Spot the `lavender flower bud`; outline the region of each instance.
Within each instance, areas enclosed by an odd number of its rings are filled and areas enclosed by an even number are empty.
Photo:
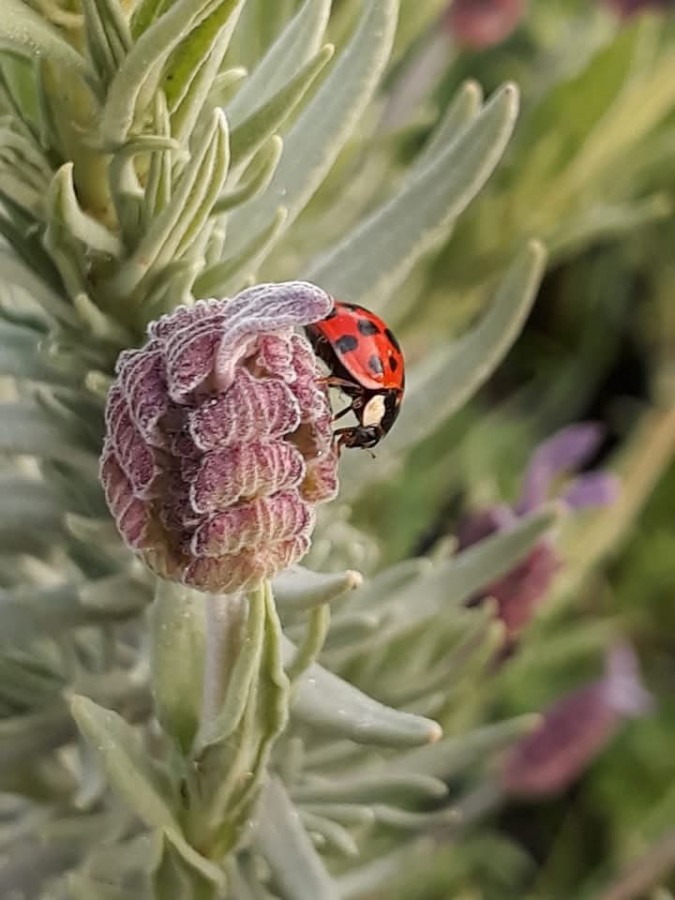
[[[310,342],[294,329],[325,317],[333,305],[328,294],[308,283],[260,284],[228,300],[208,300],[180,308],[150,324],[145,346],[121,353],[105,410],[106,437],[101,460],[101,479],[111,512],[126,543],[159,575],[209,592],[226,592],[250,586],[298,561],[308,551],[316,504],[333,498],[337,490],[337,459],[333,449],[332,414]]]
[[[507,793],[519,796],[544,796],[562,791],[577,779],[614,736],[624,718],[644,714],[651,709],[652,703],[649,695],[641,684],[636,660],[632,648],[622,645],[613,649],[608,657],[607,670],[604,676],[567,694],[554,703],[545,714],[539,727],[513,747],[505,759],[500,776],[501,785]]]
[[[621,19],[628,19],[643,12],[650,11],[672,11],[675,6],[674,0],[601,0],[602,4],[610,9]]]
[[[521,516],[534,511],[551,498],[551,487],[556,485],[562,474],[571,474],[591,458],[603,438],[602,428],[596,423],[576,423],[559,431],[536,448],[525,473],[520,498],[513,508],[503,503],[472,512],[459,522],[457,535],[459,552],[496,533],[510,530]],[[506,628],[507,644],[511,644],[533,617],[539,604],[544,600],[562,563],[551,536],[545,536],[538,541],[526,557],[510,571],[486,587],[470,601],[474,605],[491,596],[495,599],[499,616]],[[601,470],[575,476],[557,495],[571,510],[612,504],[618,496],[619,482],[614,476]]]
[[[526,7],[526,0],[454,0],[444,14],[444,24],[458,45],[469,49],[480,50],[499,44],[508,38],[515,29],[524,15]]]

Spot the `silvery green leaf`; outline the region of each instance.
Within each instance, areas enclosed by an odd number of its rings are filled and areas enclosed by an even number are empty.
[[[283,148],[283,140],[277,135],[272,135],[261,147],[244,171],[237,185],[221,195],[213,209],[214,214],[224,213],[262,193],[268,186],[279,162]]]
[[[44,17],[20,0],[3,0],[2,16],[0,18],[0,47],[16,53],[24,54],[30,58],[42,57],[89,77],[93,77],[85,60],[59,33],[57,29],[51,26]]]
[[[37,382],[58,383],[63,376],[47,364],[41,356],[39,349],[40,334],[12,323],[0,320],[0,375]]]
[[[370,772],[365,771],[361,774],[347,775],[299,785],[290,792],[294,802],[315,804],[338,803],[370,804],[385,801],[389,803],[419,801],[424,798],[429,799],[440,799],[448,794],[447,786],[439,778],[410,771],[393,772],[378,766]]]
[[[339,900],[337,889],[316,852],[302,824],[298,813],[289,799],[281,782],[277,779],[271,779],[264,790],[257,819],[256,844],[272,870],[275,886],[282,900]]]
[[[125,141],[136,117],[142,112],[153,96],[161,80],[166,63],[171,55],[208,16],[218,11],[234,11],[241,0],[178,0],[139,35],[132,49],[116,73],[109,87],[100,125],[101,138],[114,148]]]
[[[297,74],[298,70],[317,52],[327,24],[331,5],[330,0],[305,0],[304,4],[269,49],[236,96],[226,107],[227,118],[232,128],[236,128],[244,118],[267,102],[279,85],[284,85]]]
[[[87,453],[79,443],[74,432],[49,421],[41,411],[28,402],[18,403],[0,403],[0,413],[4,426],[0,434],[0,453],[8,453],[35,456],[42,459],[59,459],[68,462],[81,462],[86,464],[91,461],[91,455]]]
[[[33,713],[4,718],[0,722],[0,761],[3,771],[12,766],[25,764],[26,759],[47,754],[71,740],[75,733],[74,724],[66,709],[60,703],[54,703],[48,709]]]
[[[436,154],[425,168],[416,169],[395,196],[357,225],[341,243],[310,265],[306,278],[324,286],[333,296],[355,298],[369,306],[382,306],[384,300],[405,278],[422,255],[447,236],[450,226],[482,187],[502,156],[512,132],[517,113],[517,92],[514,86],[506,85],[441,153]]]
[[[445,419],[467,401],[492,373],[501,361],[519,333],[535,298],[545,265],[545,251],[540,243],[533,241],[516,259],[505,275],[488,310],[478,324],[453,346],[449,352],[445,347],[423,365],[422,371],[412,373],[411,382],[396,431],[392,431],[391,453],[397,453],[417,443],[433,429],[429,421],[432,417],[436,424]]]
[[[379,631],[370,638],[371,647],[388,642],[436,616],[453,613],[481,588],[507,572],[525,556],[540,537],[556,523],[559,511],[553,507],[543,509],[519,520],[510,530],[493,535],[436,567],[432,571],[392,595],[389,602],[390,617]]]
[[[330,608],[327,603],[313,608],[308,612],[303,636],[298,643],[295,656],[289,661],[286,667],[286,675],[293,684],[316,660],[323,647],[330,624]]]
[[[238,19],[244,0],[239,0],[234,6],[228,2],[221,2],[214,12],[198,25],[172,56],[164,76],[163,84],[169,110],[171,114],[172,134],[181,144],[187,143],[202,112],[211,94]]]
[[[237,168],[248,162],[263,145],[279,128],[300,102],[322,70],[332,57],[334,52],[333,45],[327,44],[299,70],[299,72],[265,103],[240,123],[231,133],[231,146],[233,167]]]
[[[378,573],[351,594],[349,598],[348,609],[352,611],[375,611],[386,604],[393,592],[412,582],[419,577],[432,570],[433,565],[429,559],[423,558],[416,558],[403,561],[387,568]]]
[[[20,646],[37,637],[53,636],[77,626],[107,619],[122,619],[139,612],[143,608],[137,595],[129,596],[127,583],[119,576],[112,579],[118,595],[117,610],[102,615],[94,606],[87,607],[80,600],[82,586],[73,584],[65,584],[52,587],[40,587],[26,586],[13,592],[0,592],[0,646]],[[95,594],[99,586],[105,591],[108,586],[104,580],[88,583],[87,588]]]
[[[453,143],[457,140],[461,132],[480,115],[482,103],[482,89],[476,81],[467,81],[459,89],[429,139],[415,159],[412,172],[420,173],[436,160]]]
[[[107,85],[123,60],[132,44],[126,17],[118,0],[82,0],[81,6],[84,17],[87,50],[103,86]]]
[[[56,543],[59,536],[63,535],[63,510],[55,493],[50,486],[37,480],[31,480],[20,477],[15,473],[7,474],[0,475],[0,541],[6,553],[17,552],[43,552]]]
[[[219,867],[199,853],[174,831],[165,830],[163,834],[163,850],[160,864],[153,877],[154,895],[162,900],[217,900],[222,896],[220,889],[224,886],[224,874]]]
[[[378,451],[378,466],[375,472],[369,460],[359,459],[354,455],[344,461],[342,474],[343,495],[355,494],[375,477],[387,477],[402,452],[417,444],[462,406],[487,379],[499,364],[517,336],[531,308],[544,270],[545,252],[541,244],[534,241],[516,259],[502,281],[488,310],[474,327],[450,348],[442,347],[410,373],[406,394],[396,426]]]
[[[375,92],[391,50],[398,8],[398,0],[365,0],[361,18],[353,36],[312,98],[307,104],[284,139],[284,153],[270,185],[264,195],[239,208],[232,214],[229,225],[229,253],[237,253],[250,235],[268,227],[280,205],[288,209],[288,224],[294,221],[326,176]]]
[[[359,587],[362,582],[362,575],[353,570],[335,573],[323,573],[313,572],[300,566],[294,566],[279,574],[273,581],[275,599],[281,611],[307,610],[315,606],[330,602]]]
[[[66,325],[77,327],[77,318],[69,304],[45,282],[35,275],[33,271],[13,254],[3,248],[0,248],[0,277],[4,281],[19,288],[40,305],[50,316]]]
[[[340,824],[314,811],[303,808],[300,812],[300,819],[316,845],[320,846],[323,852],[337,853],[348,858],[359,857],[359,848],[354,838],[348,830]]]
[[[442,733],[438,724],[428,719],[399,711],[386,706],[371,698],[347,682],[315,663],[303,674],[295,685],[291,709],[292,716],[322,733],[348,738],[358,743],[372,745],[405,747],[437,741]],[[284,640],[284,656],[291,660],[296,650],[289,640]]]
[[[172,788],[167,777],[151,760],[143,746],[136,731],[115,712],[105,709],[86,697],[75,695],[71,701],[71,712],[79,729],[90,745],[99,756],[113,788],[148,827],[165,829],[178,833],[179,829],[172,809],[168,802],[172,794]]]
[[[123,619],[141,612],[149,605],[152,596],[149,587],[144,583],[126,574],[117,574],[107,577],[85,582],[77,586],[79,601],[82,607],[92,618],[105,619]],[[103,533],[107,544],[116,539],[122,545],[111,522],[106,532],[96,531],[97,536],[100,541]],[[88,531],[90,541],[92,532]],[[72,516],[66,518],[71,521]]]
[[[139,282],[153,270],[158,270],[171,263],[183,243],[195,235],[207,220],[224,184],[229,163],[229,152],[227,124],[221,111],[215,110],[206,129],[200,133],[199,146],[195,146],[191,160],[184,170],[169,203],[151,223],[143,239],[129,260],[120,267],[110,289],[127,295],[137,288]]]
[[[271,221],[263,230],[251,237],[249,242],[243,245],[240,251],[231,256],[227,256],[223,261],[206,269],[196,280],[194,286],[194,293],[197,298],[228,296],[236,287],[241,287],[246,274],[255,271],[281,232],[289,214],[285,207],[279,207]]]
[[[73,181],[73,163],[69,162],[63,165],[55,174],[49,189],[47,200],[50,217],[60,219],[64,227],[70,231],[71,235],[91,250],[109,256],[116,257],[120,251],[120,244],[118,238],[110,232],[95,219],[82,211],[78,202]]]
[[[413,772],[419,775],[425,774],[446,780],[454,776],[462,770],[503,749],[533,729],[540,720],[539,716],[530,714],[482,727],[458,736],[447,736],[433,746],[423,747],[398,756],[386,764],[387,773]]]
[[[165,731],[176,740],[186,756],[198,729],[202,703],[204,675],[205,624],[204,603],[209,601],[204,596],[179,585],[158,579],[153,603],[150,611],[152,644],[152,682],[156,714]]]

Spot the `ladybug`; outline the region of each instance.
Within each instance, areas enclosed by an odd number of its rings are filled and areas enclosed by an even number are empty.
[[[331,386],[339,387],[352,403],[336,416],[336,421],[353,410],[358,421],[358,425],[338,429],[335,433],[339,447],[371,449],[388,433],[398,416],[405,386],[404,360],[400,346],[393,333],[376,314],[357,304],[336,301],[333,310],[323,319],[306,327],[306,332],[317,356],[328,366],[330,373],[325,382]]]

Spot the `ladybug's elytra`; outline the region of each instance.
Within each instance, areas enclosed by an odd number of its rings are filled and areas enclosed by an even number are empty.
[[[318,357],[326,363],[331,373],[327,380],[328,385],[339,387],[351,400],[351,404],[337,415],[336,420],[353,410],[358,421],[358,425],[339,429],[335,432],[339,448],[345,447],[372,448],[388,433],[398,416],[405,385],[404,361],[400,345],[391,331],[379,317],[360,305],[336,301],[333,309],[327,317],[306,327],[307,335]]]

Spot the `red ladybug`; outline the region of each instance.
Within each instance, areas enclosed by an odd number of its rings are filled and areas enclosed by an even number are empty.
[[[326,363],[331,373],[327,380],[328,384],[340,388],[351,399],[351,404],[336,416],[336,420],[353,410],[358,421],[358,425],[339,429],[335,432],[339,448],[345,447],[372,448],[388,433],[398,416],[405,386],[404,360],[399,343],[391,331],[377,315],[359,305],[336,301],[333,310],[326,318],[306,327],[307,335],[318,357]]]

